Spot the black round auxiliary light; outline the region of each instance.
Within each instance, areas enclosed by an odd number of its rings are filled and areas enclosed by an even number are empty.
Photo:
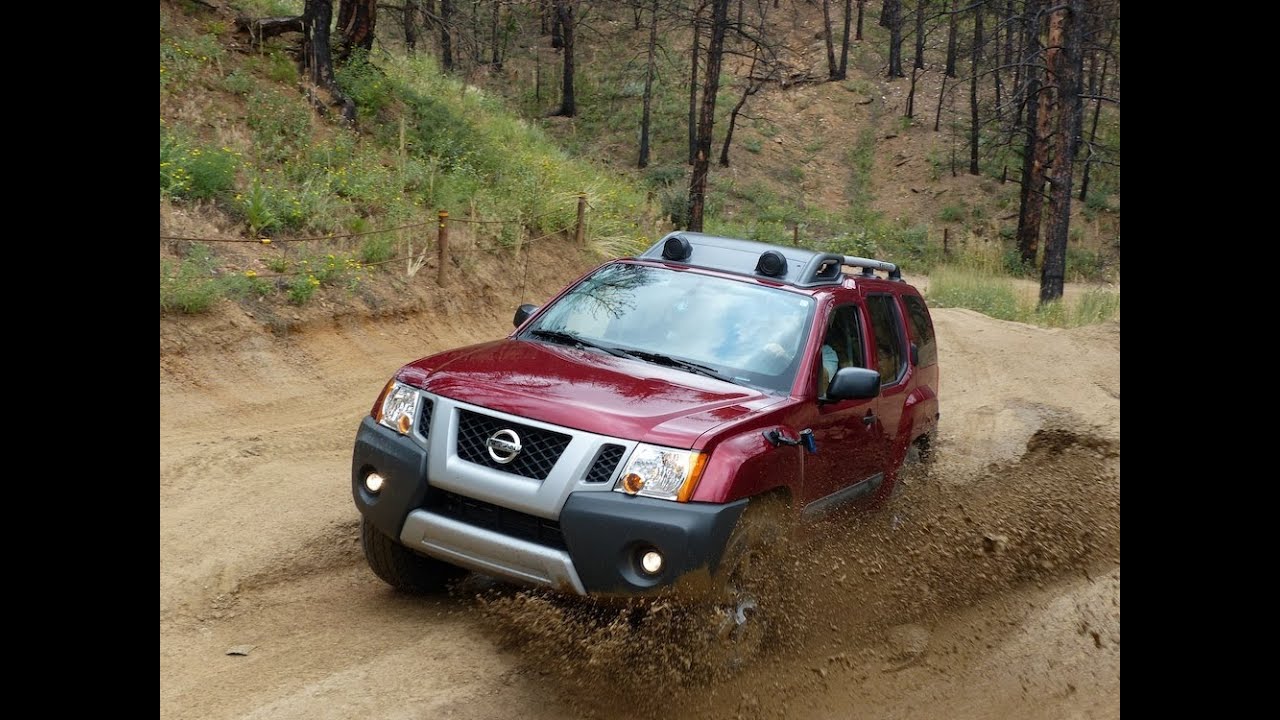
[[[761,274],[771,277],[777,277],[785,274],[787,267],[787,262],[784,256],[778,251],[770,250],[761,254],[757,262],[756,271]]]
[[[682,261],[686,259],[691,255],[692,249],[691,243],[684,236],[674,236],[666,240],[663,245],[662,256],[665,259],[675,261]]]

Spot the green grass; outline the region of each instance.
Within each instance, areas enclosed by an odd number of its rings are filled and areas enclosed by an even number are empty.
[[[1120,309],[1120,296],[1118,292],[1092,288],[1070,304],[1064,300],[1042,305],[1020,293],[1011,278],[986,270],[953,266],[938,266],[930,274],[927,294],[931,303],[939,307],[964,307],[996,318],[1053,327],[1071,327],[1108,321],[1118,317]]]
[[[957,222],[963,220],[966,216],[966,208],[962,205],[947,205],[939,212],[939,219],[944,222]]]

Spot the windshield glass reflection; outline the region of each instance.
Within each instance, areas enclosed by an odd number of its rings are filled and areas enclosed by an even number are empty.
[[[521,337],[529,340],[591,347],[689,371],[776,393],[789,392],[798,366],[814,302],[809,296],[734,280],[626,263],[607,265],[575,287],[526,328]]]

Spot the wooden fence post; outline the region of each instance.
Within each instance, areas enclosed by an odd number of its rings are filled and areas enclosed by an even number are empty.
[[[582,246],[585,241],[585,212],[587,197],[585,193],[578,194],[577,211],[577,219],[575,233],[575,241],[577,245]]]
[[[438,240],[437,244],[438,274],[437,279],[438,285],[443,287],[446,282],[446,273],[445,269],[447,252],[448,238],[448,232],[447,221],[449,213],[445,210],[438,210],[438,216],[439,220],[438,225]]]

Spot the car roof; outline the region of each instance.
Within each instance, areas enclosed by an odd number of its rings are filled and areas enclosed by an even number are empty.
[[[753,241],[684,231],[669,234],[635,258],[695,268],[706,269],[809,289],[842,285],[847,277],[870,281],[877,280],[900,287],[904,285],[899,268],[891,262]],[[846,267],[859,268],[861,272],[853,275],[843,272]],[[887,279],[875,276],[877,270],[887,273]]]

